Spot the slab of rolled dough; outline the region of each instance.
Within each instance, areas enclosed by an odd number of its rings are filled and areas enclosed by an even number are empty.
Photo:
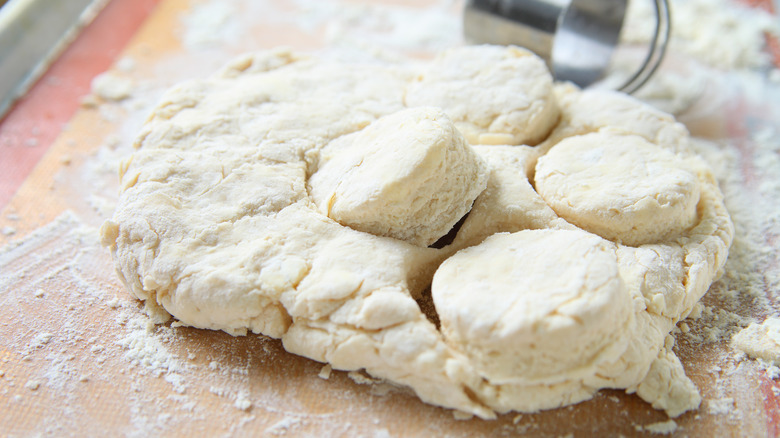
[[[453,49],[419,70],[417,64],[308,55],[276,50],[242,56],[208,79],[183,83],[166,92],[136,140],[137,151],[121,166],[121,194],[115,214],[101,229],[103,241],[112,251],[120,278],[134,296],[158,304],[182,323],[242,335],[250,331],[282,339],[285,349],[344,370],[358,370],[411,387],[423,401],[488,418],[509,410],[531,412],[589,399],[599,388],[624,388],[674,416],[698,406],[698,394],[671,350],[667,336],[720,274],[734,231],[713,176],[689,150],[687,132],[671,118],[623,95],[555,86],[542,61],[523,49],[482,46]],[[674,192],[657,175],[688,165],[679,201],[664,218],[685,221],[648,236],[653,223],[632,218],[629,207],[618,209],[618,215],[642,228],[630,239],[597,231],[600,218],[581,209],[565,214],[555,203],[569,199],[595,177],[589,169],[569,173],[577,185],[550,180],[556,169],[578,169],[573,157],[595,152],[593,138],[606,140],[613,149],[601,151],[611,165],[597,167],[611,185],[650,186],[642,195],[660,198]],[[443,325],[440,332],[415,302],[433,281],[433,295]],[[471,208],[452,244],[440,249],[426,247]],[[591,192],[586,207],[593,209],[622,197]],[[661,160],[661,172],[634,173],[638,162],[655,165]],[[594,224],[577,222],[586,215]]]

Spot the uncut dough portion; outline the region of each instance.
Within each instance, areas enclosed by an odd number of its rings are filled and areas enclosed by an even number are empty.
[[[286,350],[348,370],[364,369],[372,375],[412,387],[424,401],[491,418],[495,413],[469,393],[481,384],[463,356],[445,344],[435,326],[426,319],[414,300],[428,284],[443,253],[390,238],[375,236],[345,227],[319,213],[306,191],[307,174],[320,149],[335,139],[359,131],[381,117],[403,109],[403,89],[411,74],[407,67],[370,60],[363,62],[313,58],[279,50],[241,57],[209,79],[181,84],[165,94],[137,139],[138,150],[120,168],[122,193],[114,217],[101,228],[102,240],[111,249],[119,275],[130,292],[138,298],[155,302],[184,324],[242,335],[250,331],[282,339]]]
[[[470,46],[446,51],[439,55],[422,74],[409,84],[405,92],[405,103],[409,106],[434,106],[443,108],[471,144],[509,145],[535,144],[544,139],[558,119],[558,108],[553,91],[553,81],[544,61],[525,49],[512,46],[508,48],[493,46]]]
[[[621,135],[608,130],[564,139],[537,161],[534,183],[540,195],[561,217],[582,228],[610,240],[632,246],[655,242],[669,236],[677,236],[694,224],[700,191],[697,178],[686,159],[654,145],[638,135]]]
[[[493,384],[553,384],[591,374],[598,365],[606,361],[613,361],[625,351],[629,333],[633,330],[633,313],[629,296],[619,275],[615,245],[594,235],[578,230],[527,230],[511,234],[495,234],[477,246],[460,251],[440,266],[433,279],[432,294],[445,338],[467,354],[483,377]]]
[[[476,146],[475,150],[488,164],[490,172],[486,189],[479,195],[451,245],[446,249],[453,251],[478,244],[491,235],[502,232],[512,232],[530,229],[577,229],[573,225],[560,218],[545,202],[534,189],[529,180],[538,156],[538,148],[526,146]]]
[[[421,107],[405,110],[383,117],[357,133],[343,137],[331,143],[321,154],[317,171],[309,179],[309,192],[321,212],[345,226],[377,235],[392,237],[421,246],[429,246],[447,233],[460,218],[468,212],[475,198],[484,190],[487,180],[487,168],[482,159],[477,155],[443,112],[435,108]]]

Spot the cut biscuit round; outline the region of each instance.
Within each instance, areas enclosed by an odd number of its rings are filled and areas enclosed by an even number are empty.
[[[529,51],[520,47],[478,46],[470,46],[448,50],[435,59],[427,70],[407,86],[404,100],[407,106],[440,106],[456,124],[471,144],[513,145],[526,144],[533,145],[544,139],[558,119],[559,111],[553,92],[553,82],[552,77],[544,61]]]
[[[372,234],[397,238],[421,246],[428,246],[446,234],[469,210],[475,198],[485,189],[487,182],[487,168],[482,159],[476,154],[450,120],[441,110],[427,106],[403,110],[381,118],[361,131],[333,142],[323,151],[318,168],[309,181],[309,192],[321,212],[343,225]]]
[[[556,213],[574,225],[613,241],[632,246],[655,242],[678,235],[695,224],[697,217],[696,210],[700,195],[700,184],[696,175],[686,163],[685,159],[670,151],[652,144],[640,136],[603,131],[564,139],[537,161],[535,183],[537,191]]]
[[[591,89],[581,90],[570,83],[555,84],[554,89],[557,103],[560,109],[560,120],[548,137],[539,145],[539,149],[544,152],[565,138],[595,132],[603,129],[607,129],[640,136],[653,143],[676,152],[690,154],[689,133],[685,126],[675,120],[674,117],[636,98],[620,92],[601,89]]]
[[[605,360],[613,360],[624,352],[626,331],[633,319],[628,294],[619,275],[614,244],[582,230],[526,230],[515,233],[493,235],[477,246],[462,250],[442,264],[435,274],[432,285],[432,295],[441,323],[442,331],[448,342],[468,355],[482,376],[494,384],[529,383],[554,383],[586,374]]]

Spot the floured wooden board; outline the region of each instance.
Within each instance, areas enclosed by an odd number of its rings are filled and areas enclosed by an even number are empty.
[[[163,0],[125,51],[106,80],[110,90],[89,98],[0,216],[0,333],[0,430],[9,435],[101,435],[107,431],[132,435],[442,436],[531,436],[648,435],[665,432],[688,436],[774,436],[780,433],[779,384],[773,370],[739,354],[728,345],[729,337],[749,322],[778,314],[777,294],[780,272],[777,256],[780,188],[780,108],[780,87],[754,68],[738,66],[739,76],[705,69],[708,86],[682,106],[680,117],[697,136],[717,140],[717,144],[703,144],[700,149],[720,178],[738,232],[725,274],[705,298],[700,317],[680,324],[676,350],[704,399],[700,409],[668,422],[668,418],[633,395],[604,390],[595,399],[572,407],[526,415],[505,415],[494,421],[455,419],[450,411],[424,404],[408,391],[355,373],[332,371],[321,364],[286,353],[279,342],[258,336],[233,337],[225,333],[178,327],[170,323],[156,326],[119,283],[107,250],[99,246],[97,228],[112,213],[117,191],[116,168],[157,97],[171,84],[193,77],[206,77],[237,53],[282,45],[301,50],[338,47],[342,50],[384,50],[387,55],[425,57],[442,48],[460,44],[459,3],[301,1],[295,2],[206,1]],[[687,72],[673,64],[668,70],[679,75]]]

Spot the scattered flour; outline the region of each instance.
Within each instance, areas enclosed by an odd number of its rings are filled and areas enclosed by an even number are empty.
[[[123,56],[116,64],[116,68],[121,71],[125,73],[131,73],[136,68],[137,64],[134,58],[127,56]]]
[[[275,435],[285,435],[297,426],[301,424],[301,420],[299,418],[288,416],[277,422],[268,428],[267,427],[266,432]]]
[[[26,377],[24,388],[34,391],[45,384],[53,401],[49,408],[53,414],[41,420],[36,430],[71,430],[72,424],[83,424],[77,394],[90,391],[93,383],[104,384],[107,379],[120,380],[126,366],[150,367],[151,371],[163,369],[162,375],[178,389],[184,384],[173,371],[180,369],[172,363],[164,345],[150,342],[146,327],[139,319],[146,318],[132,301],[126,300],[110,310],[118,315],[117,322],[122,322],[133,331],[122,340],[132,351],[128,351],[129,361],[125,362],[119,346],[112,343],[123,331],[112,318],[101,317],[103,302],[109,298],[108,283],[95,277],[95,273],[110,272],[102,261],[103,253],[96,236],[96,229],[84,225],[74,213],[66,212],[54,221],[27,236],[0,249],[0,306],[11,312],[32,308],[15,320],[13,328],[0,330],[0,345],[17,353],[25,367],[15,369],[14,376]],[[171,414],[177,407],[156,400],[148,401],[141,392],[123,391],[125,407],[155,405]],[[5,395],[14,385],[10,378],[8,387],[0,389]],[[58,288],[55,293],[45,293],[55,283]],[[108,369],[118,370],[120,374],[106,373]],[[151,374],[145,369],[139,374]]]
[[[460,15],[444,13],[448,8],[447,1],[422,9],[412,9],[380,4],[382,3],[367,4],[314,0],[296,0],[306,18],[314,25],[324,25],[327,44],[333,46],[377,46],[389,48],[419,51],[423,50],[436,51],[453,46],[462,42],[462,27]]]
[[[53,334],[47,332],[43,332],[35,336],[28,346],[29,351],[30,350],[39,348],[49,343],[53,336]]]
[[[722,398],[720,399],[711,399],[706,401],[707,412],[712,415],[727,415],[733,411],[735,402],[733,398]]]
[[[240,391],[234,403],[234,405],[237,409],[245,411],[249,410],[252,405],[251,399],[249,401],[248,394],[244,391]]]
[[[776,38],[780,37],[780,23],[775,16],[762,10],[748,7],[735,0],[670,0],[672,13],[672,32],[666,57],[661,67],[634,96],[663,110],[679,116],[687,113],[693,108],[706,115],[713,104],[712,100],[716,95],[721,99],[733,85],[730,81],[738,74],[750,71],[759,72],[758,81],[772,81],[777,74],[772,65],[772,58],[767,49],[766,35]],[[632,0],[629,5],[621,36],[621,43],[604,80],[599,86],[611,88],[617,88],[633,74],[644,58],[655,27],[655,15],[652,1]],[[696,108],[696,103],[702,100],[705,95],[709,100],[709,107]],[[728,99],[723,99],[722,104],[729,104]]]
[[[165,380],[171,384],[176,392],[181,393],[185,392],[186,385],[180,373],[187,367],[176,356],[171,353],[162,340],[164,331],[170,330],[163,327],[157,327],[152,320],[144,315],[135,314],[125,320],[122,314],[124,325],[128,332],[117,342],[124,350],[124,356],[132,366],[137,367],[142,374],[151,373],[157,377],[164,376]],[[168,333],[169,338],[173,335]]]
[[[242,27],[235,21],[236,11],[235,6],[229,2],[213,0],[207,2],[195,4],[192,8],[182,19],[185,30],[183,37],[183,41],[186,47],[192,50],[198,50],[216,46],[235,40],[242,31]]]
[[[765,32],[780,37],[780,25],[775,17],[764,11],[743,6],[736,2],[728,0],[676,0],[671,2],[672,18],[670,50],[692,56],[704,63],[723,69],[765,68],[770,65],[771,59],[765,50]],[[646,44],[653,33],[655,22],[652,2],[635,0],[630,2],[621,38],[622,42]]]

